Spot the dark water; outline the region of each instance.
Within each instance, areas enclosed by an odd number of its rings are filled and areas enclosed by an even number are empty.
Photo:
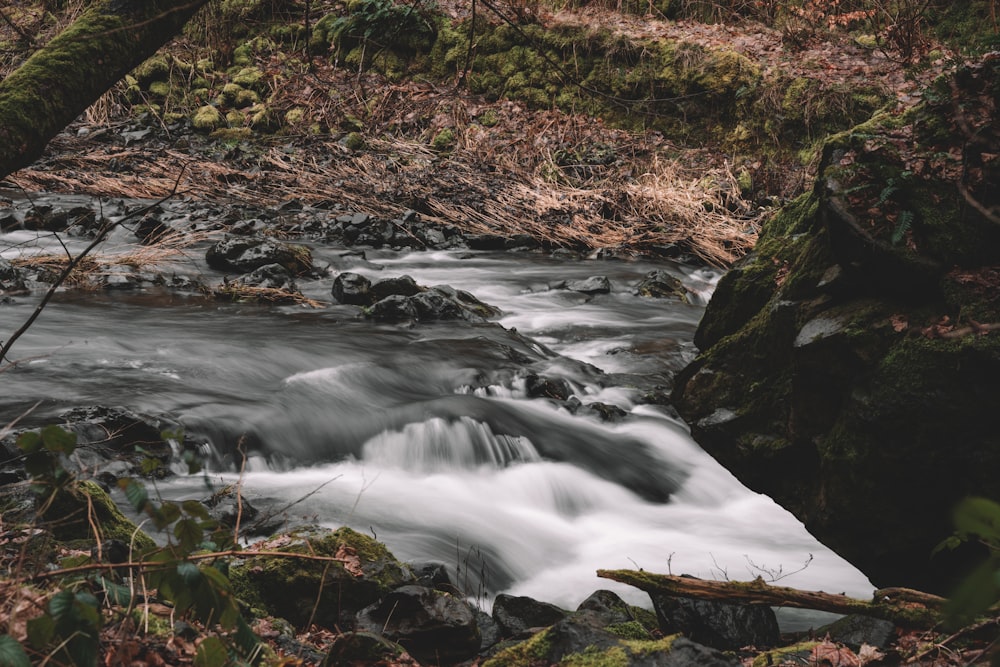
[[[240,306],[158,291],[60,295],[14,349],[17,368],[0,375],[0,426],[34,408],[27,421],[45,422],[72,406],[99,404],[176,417],[190,433],[209,442],[216,466],[208,481],[217,486],[237,479],[237,442],[250,450],[243,492],[260,506],[286,506],[287,522],[350,526],[377,536],[403,559],[436,560],[448,565],[471,596],[501,591],[529,595],[572,608],[596,588],[612,588],[635,602],[649,605],[644,593],[595,578],[595,569],[633,567],[713,578],[745,579],[798,569],[812,555],[808,568],[781,581],[784,585],[869,596],[872,588],[861,574],[815,541],[792,516],[765,497],[749,492],[701,450],[665,408],[641,404],[642,384],[665,383],[693,356],[692,335],[718,274],[682,265],[616,261],[573,261],[529,254],[370,252],[367,260],[343,257],[343,249],[316,247],[315,256],[332,267],[327,278],[301,285],[309,296],[328,301],[334,274],[348,268],[376,278],[408,274],[424,285],[450,283],[503,310],[500,325],[424,324],[410,328],[369,323],[351,306],[321,308]],[[526,398],[527,372],[568,378],[581,402],[614,404],[629,413],[623,422],[607,425],[588,413],[575,415],[546,400]],[[688,285],[696,305],[633,296],[631,286],[654,267],[670,270]],[[609,276],[613,293],[591,297],[547,286],[593,275]],[[0,308],[0,332],[11,332],[28,316],[38,297],[19,297]],[[179,477],[165,485],[167,495],[204,497],[204,479]],[[171,268],[219,282],[194,253]],[[22,251],[27,232],[0,237],[5,258]]]

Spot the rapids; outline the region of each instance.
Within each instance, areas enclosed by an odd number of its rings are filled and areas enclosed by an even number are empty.
[[[564,259],[532,253],[369,251],[365,259],[338,248],[315,246],[316,262],[330,265],[329,277],[299,284],[307,296],[328,301],[333,275],[348,268],[374,279],[407,274],[423,285],[451,284],[504,311],[498,326],[456,322],[393,326],[365,321],[357,308],[334,304],[321,310],[229,304],[157,289],[60,294],[12,351],[19,363],[1,376],[0,427],[25,414],[24,424],[47,423],[72,406],[123,406],[148,414],[170,414],[204,447],[212,472],[161,482],[160,490],[170,497],[200,497],[243,474],[243,493],[259,508],[280,508],[287,524],[347,525],[374,535],[403,560],[441,562],[464,591],[485,606],[496,592],[526,595],[572,608],[596,588],[611,588],[636,604],[650,605],[644,593],[594,577],[597,568],[635,568],[712,578],[781,577],[782,585],[869,597],[872,587],[859,572],[811,537],[800,523],[769,499],[746,489],[698,447],[668,408],[644,402],[643,395],[669,386],[673,374],[694,357],[693,332],[719,275],[713,270],[663,262]],[[618,423],[604,423],[584,408],[574,414],[552,400],[527,397],[527,373],[568,379],[580,402],[614,404],[629,414]],[[673,272],[690,290],[692,304],[634,296],[630,288],[647,272],[657,268]],[[32,294],[0,306],[0,333],[5,337],[27,318],[40,296]],[[613,293],[592,296],[548,287],[594,275],[608,276]],[[174,267],[216,284],[222,280],[194,253]],[[34,232],[0,235],[5,258],[16,254]]]

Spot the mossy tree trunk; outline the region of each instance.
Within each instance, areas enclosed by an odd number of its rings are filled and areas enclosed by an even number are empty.
[[[0,178],[28,165],[40,156],[47,143],[128,72],[150,56],[177,33],[206,0],[99,0],[79,18],[0,83]]]

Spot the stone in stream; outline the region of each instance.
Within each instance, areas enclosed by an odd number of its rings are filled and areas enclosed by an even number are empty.
[[[288,270],[282,265],[276,263],[262,266],[255,269],[249,273],[242,276],[238,279],[239,283],[249,286],[277,289],[287,288],[294,289],[294,282],[292,277]]]
[[[678,298],[685,302],[688,302],[687,291],[680,279],[663,270],[655,270],[646,274],[642,280],[633,288],[633,293],[638,296],[656,298]]]
[[[247,273],[268,264],[279,264],[295,276],[309,273],[313,267],[310,253],[307,247],[287,244],[267,238],[247,238],[230,236],[211,246],[206,253],[206,260],[212,269],[242,273]]]
[[[364,306],[372,305],[372,298],[370,294],[371,282],[365,277],[357,273],[344,271],[335,278],[332,289],[332,296],[339,302],[344,304]]]
[[[603,294],[607,294],[611,292],[611,284],[609,279],[605,276],[592,276],[582,280],[577,280],[567,281],[556,286],[555,289],[564,289],[589,295]]]
[[[564,618],[569,613],[552,604],[541,602],[529,597],[501,594],[496,596],[493,608],[493,617],[505,637],[517,637],[522,635],[532,628],[547,627]]]

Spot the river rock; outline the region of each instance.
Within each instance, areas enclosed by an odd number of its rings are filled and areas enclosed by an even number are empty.
[[[359,630],[381,635],[402,646],[415,657],[430,664],[453,663],[473,657],[479,651],[481,640],[474,609],[464,600],[434,589],[408,584],[390,592],[378,602],[362,610],[357,616],[357,626]]]
[[[417,311],[415,306],[409,297],[398,295],[391,295],[373,304],[366,314],[375,321],[386,322],[394,322],[411,321],[417,319]]]
[[[230,236],[212,245],[206,253],[206,259],[210,267],[222,271],[245,273],[269,264],[279,264],[293,275],[302,275],[312,270],[312,263],[310,251],[303,246],[292,245],[266,238],[250,238]]]
[[[779,640],[779,627],[774,612],[769,606],[732,604],[650,593],[661,631],[665,634],[681,633],[693,641],[719,650],[735,650],[745,646],[768,647],[775,645]]]
[[[275,263],[265,265],[257,268],[249,273],[239,277],[238,282],[243,285],[275,289],[295,289],[294,280],[288,269],[280,264]]]
[[[1000,58],[986,58],[937,81],[923,103],[903,116],[884,112],[857,129],[834,136],[823,149],[815,187],[766,222],[754,250],[721,279],[694,337],[701,354],[677,378],[673,400],[699,444],[750,488],[771,497],[801,520],[812,534],[862,570],[878,587],[905,586],[947,595],[980,556],[970,549],[930,554],[953,531],[952,510],[962,498],[974,494],[1000,501],[1000,434],[991,418],[1000,402],[1000,284],[1000,226],[987,212],[1000,205],[1000,163],[990,157],[1000,153],[996,96],[1000,86]],[[968,120],[974,123],[975,146],[966,145],[964,134],[939,129],[960,126]],[[983,167],[973,183],[957,177],[972,162]]]
[[[379,542],[345,527],[334,531],[318,528],[304,528],[272,537],[247,549],[242,562],[231,567],[230,578],[234,588],[245,602],[286,619],[298,627],[305,627],[309,621],[326,628],[353,628],[357,612],[373,604],[398,587],[413,582],[412,573]],[[253,555],[253,549],[325,556],[339,559],[335,561],[321,561]]]
[[[403,276],[393,277],[380,280],[370,286],[369,291],[372,302],[376,302],[389,296],[400,296],[407,297],[415,295],[423,291],[423,288],[416,283],[412,277],[403,274]]]
[[[172,448],[163,435],[164,430],[178,430],[180,425],[169,420],[140,414],[126,408],[99,406],[73,408],[59,415],[67,429],[77,435],[77,457],[97,456],[91,463],[106,470],[108,461],[117,459],[130,462],[133,472],[138,471],[144,458],[152,457],[164,464],[168,463],[172,455]]]
[[[568,612],[554,605],[524,596],[513,596],[505,594],[496,595],[493,607],[493,618],[497,623],[504,637],[515,637],[520,636],[530,629],[549,626],[566,616]]]
[[[603,626],[630,622],[634,620],[634,616],[629,606],[622,598],[612,591],[602,589],[594,592],[589,596],[577,607],[577,611],[589,611],[595,614],[600,620]]]
[[[567,400],[573,393],[573,389],[569,382],[562,378],[557,378],[541,376],[532,372],[525,378],[526,384],[526,390],[529,397],[538,398],[550,398],[562,401]]]
[[[646,274],[642,280],[633,288],[633,293],[638,296],[656,298],[678,298],[687,302],[687,291],[680,279],[664,270],[655,270]]]
[[[156,213],[150,212],[145,215],[137,222],[133,228],[134,235],[139,238],[141,243],[147,245],[156,243],[173,233],[170,227],[163,223],[159,218]]]
[[[7,260],[0,258],[0,292],[22,292],[27,290],[24,278],[21,272],[7,261]]]
[[[581,293],[589,295],[603,294],[607,294],[611,292],[611,281],[605,276],[592,276],[583,280],[575,280],[567,281],[562,284],[562,288],[567,290]]]
[[[335,278],[332,288],[332,296],[339,302],[345,304],[364,306],[372,305],[372,298],[370,294],[371,281],[359,274],[345,271],[341,273]]]
[[[830,640],[843,644],[857,652],[865,644],[884,651],[889,648],[897,635],[896,625],[889,621],[856,614],[852,614],[844,617],[823,628],[817,632],[818,636],[828,635]]]

